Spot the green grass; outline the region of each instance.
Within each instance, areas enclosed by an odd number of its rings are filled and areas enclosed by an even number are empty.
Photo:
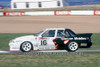
[[[92,38],[93,46],[95,47],[96,46],[100,46],[100,33],[95,33],[97,34],[93,34]]]
[[[10,40],[20,36],[28,35],[32,34],[33,35],[32,33],[0,33],[0,50],[9,50],[9,48],[8,44]],[[92,39],[93,45],[91,49],[93,48],[94,49],[100,49],[100,33],[95,33],[92,35]]]
[[[73,54],[61,55],[52,54],[48,55],[30,55],[18,54],[20,55],[16,54],[1,54],[0,57],[0,67],[100,67],[100,53],[85,53],[81,55],[77,54]]]

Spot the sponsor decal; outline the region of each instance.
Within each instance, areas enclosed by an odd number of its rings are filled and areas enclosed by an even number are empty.
[[[68,40],[65,40],[64,42],[65,46],[69,41],[69,38]]]
[[[62,38],[62,40],[68,40],[66,39],[73,40],[73,38],[72,38]]]
[[[39,39],[41,43],[41,46],[46,46],[47,44],[47,38],[44,38],[40,37]]]
[[[48,38],[44,38],[40,37],[39,40],[46,40]]]
[[[74,37],[74,40],[86,40],[86,38],[82,37]]]
[[[81,46],[87,46],[87,43],[81,43]]]
[[[47,44],[47,40],[41,40],[41,44],[42,46],[46,46]]]
[[[100,11],[95,11],[94,9],[94,15],[100,15]]]
[[[18,15],[20,16],[21,15],[25,15],[25,12],[3,12],[3,16],[9,16],[10,15],[12,16],[15,15],[13,16]]]
[[[71,11],[55,11],[54,14],[57,15],[71,15]]]

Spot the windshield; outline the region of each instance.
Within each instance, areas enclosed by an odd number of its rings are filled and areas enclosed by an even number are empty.
[[[42,31],[37,34],[34,36],[39,36],[40,34],[44,32],[45,31]]]

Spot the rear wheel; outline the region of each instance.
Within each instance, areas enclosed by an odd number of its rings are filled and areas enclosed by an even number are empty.
[[[32,50],[33,48],[32,43],[31,43],[27,41],[25,42],[23,42],[20,47],[20,50],[24,52],[28,52]]]
[[[72,52],[76,52],[74,51],[78,50],[79,46],[77,42],[69,42],[71,43],[67,44],[67,51]]]

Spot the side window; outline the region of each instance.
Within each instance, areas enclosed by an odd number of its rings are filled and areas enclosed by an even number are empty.
[[[57,35],[57,37],[68,37],[69,35],[67,31],[62,30],[58,30]]]
[[[65,34],[67,37],[70,36],[68,32],[69,31],[65,31]]]
[[[45,32],[42,34],[42,37],[54,37],[55,35],[55,30],[49,30]]]
[[[57,35],[57,37],[64,37],[65,36],[64,31],[65,30],[58,30]]]

